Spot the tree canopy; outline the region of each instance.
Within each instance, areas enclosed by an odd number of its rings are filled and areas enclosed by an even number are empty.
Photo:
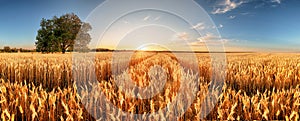
[[[84,51],[84,52],[88,51],[88,47],[86,46],[90,43],[91,39],[91,38],[88,32],[93,28],[88,23],[82,22],[78,16],[73,13],[69,14],[69,13],[59,17],[55,16],[51,19],[47,19],[43,18],[40,23],[41,28],[38,31],[38,33],[36,37],[36,50],[39,52],[49,53],[50,52],[60,52],[64,53],[67,51],[73,51],[74,49],[77,51]]]

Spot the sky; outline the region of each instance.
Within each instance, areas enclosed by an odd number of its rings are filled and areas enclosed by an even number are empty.
[[[55,15],[58,16],[72,12],[78,15],[81,19],[91,23],[95,32],[91,32],[95,47],[103,47],[123,49],[139,48],[147,43],[157,43],[170,46],[173,50],[190,46],[204,49],[206,44],[213,46],[216,40],[221,40],[224,45],[226,50],[231,51],[299,51],[300,41],[300,18],[299,14],[300,8],[300,0],[198,0],[194,1],[204,9],[204,12],[175,2],[159,2],[153,5],[161,6],[171,10],[177,6],[179,13],[188,15],[182,15],[189,20],[191,24],[186,23],[180,17],[160,11],[146,10],[133,12],[117,20],[106,32],[100,39],[99,28],[104,28],[110,20],[109,18],[113,18],[115,14],[122,14],[122,10],[136,7],[135,4],[130,3],[128,8],[124,7],[126,4],[113,0],[115,3],[107,7],[111,9],[106,11],[97,7],[104,1],[98,0],[76,0],[51,0],[46,1],[36,0],[0,0],[0,48],[7,46],[21,48],[35,48],[34,44],[37,31],[40,27],[39,24],[42,18],[49,19]],[[91,15],[98,15],[103,17],[100,20],[95,18]],[[206,29],[212,29],[213,32],[201,32]],[[199,18],[206,19],[200,22]],[[209,18],[205,17],[205,12]]]
[[[85,1],[87,0],[76,0],[78,1],[70,0],[25,0],[27,1],[21,0],[0,0],[0,48],[7,46],[21,48],[35,48],[34,44],[38,29],[40,28],[40,22],[42,18],[50,19],[54,16],[60,16],[66,13],[70,13],[72,12],[79,16],[83,21],[93,9],[104,1],[91,0]]]

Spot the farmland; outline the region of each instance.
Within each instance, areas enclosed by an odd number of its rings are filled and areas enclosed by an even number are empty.
[[[145,120],[192,120],[209,119],[232,120],[240,119],[251,120],[270,120],[274,119],[293,120],[300,120],[300,54],[286,53],[282,54],[276,53],[252,53],[226,54],[226,59],[225,70],[216,71],[225,74],[224,78],[212,77],[213,70],[210,55],[206,53],[196,53],[196,62],[187,54],[178,54],[180,58],[172,53],[146,52],[136,52],[129,58],[125,54],[115,55],[110,52],[102,53],[96,53],[93,59],[86,57],[81,60],[74,60],[73,54],[50,54],[26,53],[12,54],[4,53],[0,54],[0,112],[2,120],[93,120],[128,120],[132,119]],[[139,87],[145,87],[150,86],[147,89],[158,93],[146,99],[141,97],[153,94],[136,90],[130,90],[129,80],[135,85]],[[208,96],[208,91],[212,84],[212,79],[217,79],[219,83],[224,82],[221,87],[213,87],[217,89]],[[161,80],[165,80],[164,86],[158,91]],[[133,114],[139,114],[139,116],[129,115],[123,115],[121,111]],[[167,105],[175,101],[177,103],[173,106]],[[187,93],[192,90],[194,96]],[[165,107],[169,111],[162,112]],[[114,58],[121,59],[115,62]],[[187,99],[179,102],[178,99]],[[197,63],[197,68],[192,65]],[[198,87],[195,92],[193,87]],[[131,98],[134,96],[140,98]],[[112,105],[118,108],[114,108],[110,105]],[[214,102],[213,105],[209,102]]]

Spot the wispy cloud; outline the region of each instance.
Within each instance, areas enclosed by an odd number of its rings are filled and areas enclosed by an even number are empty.
[[[129,24],[129,22],[125,20],[122,22],[125,24]]]
[[[201,37],[197,38],[197,40],[201,42],[205,42],[214,41],[219,39],[221,38],[217,36],[212,34],[207,34]]]
[[[256,7],[253,8],[261,8],[265,6],[265,5],[264,1],[263,3],[260,3],[254,6]]]
[[[189,45],[192,46],[203,46],[207,45],[222,44],[226,45],[227,44],[245,44],[249,41],[245,40],[243,40],[228,38],[222,38],[219,36],[212,34],[208,33],[203,36],[196,39],[196,41],[190,42]]]
[[[248,42],[246,40],[242,40],[229,38],[223,38],[220,36],[210,33],[205,34],[200,37],[196,38],[192,37],[189,33],[185,32],[180,33],[176,34],[176,38],[177,38],[176,42],[182,42],[182,40],[188,41],[189,46],[195,46],[193,47],[202,46],[212,45],[233,44],[244,44]]]
[[[149,14],[148,16],[144,17],[143,20],[144,21],[145,21],[149,20],[150,16]]]
[[[223,42],[223,41],[220,37],[213,34],[207,33],[209,34],[206,34],[203,36],[196,39],[196,41],[192,42],[189,43],[190,46],[203,46],[207,44],[219,44]]]
[[[156,21],[160,19],[162,17],[159,16],[155,18],[154,21]]]
[[[251,13],[249,12],[243,12],[239,14],[243,15],[249,15]]]
[[[191,27],[191,29],[204,30],[205,28],[205,27],[204,23],[197,23],[197,24]]]
[[[216,29],[223,28],[225,26],[221,24],[217,25],[219,26],[214,26],[211,28]]]
[[[220,23],[219,28],[223,28],[225,26],[221,24]]]
[[[162,16],[158,16],[154,18],[152,15],[152,18],[149,14],[147,17],[146,15],[143,19],[143,21],[148,21],[149,20],[154,21],[158,21],[161,17]]]
[[[232,0],[226,0],[222,1],[219,5],[215,6],[214,11],[213,9],[212,14],[223,14],[233,10],[234,9],[238,8],[239,6],[245,3],[247,3],[247,1],[241,0],[234,1]]]
[[[264,0],[262,1],[253,8],[262,8],[268,6],[272,7],[276,7],[280,5],[281,3],[282,5],[283,0]]]
[[[258,3],[253,7],[256,8],[261,8],[266,6],[275,7],[279,6],[284,0],[218,0],[219,4],[218,2],[214,7],[213,11],[210,13],[215,14],[224,14],[228,12],[238,8],[242,5],[248,3],[255,3],[253,2]]]
[[[209,26],[205,25],[205,23],[200,22],[195,25],[189,28],[192,29],[200,30],[211,29],[215,29],[222,28],[225,26],[221,24],[220,24],[217,26],[213,25],[215,26]]]
[[[225,44],[231,43],[229,44],[235,43],[244,44],[248,42],[247,40],[231,39],[227,38],[224,38],[222,39]]]
[[[189,40],[190,36],[188,33],[184,32],[180,33],[179,33],[176,35],[178,39],[183,40],[187,40],[185,41]]]
[[[237,17],[235,16],[231,15],[233,16],[229,16],[229,19],[235,19]]]
[[[271,0],[272,3],[276,3],[281,4],[281,1],[283,0]]]

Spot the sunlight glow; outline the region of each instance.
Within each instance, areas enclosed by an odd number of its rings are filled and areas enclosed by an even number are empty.
[[[161,45],[153,43],[149,43],[151,44],[147,44],[141,45],[141,46],[137,48],[137,50],[144,51],[165,51],[169,50],[165,47],[164,47]]]

